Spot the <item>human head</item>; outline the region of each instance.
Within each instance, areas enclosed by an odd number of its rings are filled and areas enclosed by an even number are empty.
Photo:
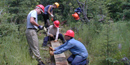
[[[74,31],[72,30],[67,30],[67,32],[63,35],[65,35],[65,39],[68,40],[74,37]]]
[[[59,7],[59,3],[57,2],[54,3],[54,8],[58,8]]]
[[[58,28],[60,23],[58,20],[55,20],[53,23],[56,28]]]
[[[44,6],[41,4],[40,4],[36,6],[36,9],[39,9],[37,10],[38,14],[41,14],[41,12],[44,13]]]

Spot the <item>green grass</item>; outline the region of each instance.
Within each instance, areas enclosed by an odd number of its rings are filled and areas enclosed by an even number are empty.
[[[106,65],[107,63],[106,64],[107,60],[106,62],[107,59],[111,65],[119,65],[119,64],[115,62],[120,62],[120,59],[124,57],[128,57],[130,60],[130,54],[129,56],[130,50],[129,52],[130,46],[129,42],[130,35],[129,37],[130,30],[130,26],[129,22],[122,22],[122,21],[120,22],[112,23],[108,25],[109,24],[98,24],[98,29],[97,26],[93,23],[88,24],[90,25],[84,24],[80,29],[79,26],[82,25],[78,22],[75,23],[75,26],[66,26],[62,26],[60,31],[61,31],[62,34],[66,32],[67,30],[72,28],[74,27],[79,28],[78,32],[75,28],[73,29],[75,32],[75,39],[76,39],[82,42],[86,47],[88,51],[89,55],[88,57],[89,61],[89,65]],[[20,31],[16,30],[18,29],[18,26],[14,24],[10,24],[12,25],[6,23],[2,23],[0,27],[0,35],[3,35],[1,36],[0,37],[0,65],[37,65],[37,61],[35,59],[31,59],[31,58],[29,55],[28,45],[25,34],[26,26],[25,24],[21,24],[20,27]],[[38,32],[39,44],[40,52],[42,59],[43,62],[47,65],[51,62],[50,59],[49,48],[45,46],[46,50],[42,50],[43,47],[41,47],[43,42],[43,38],[45,37],[45,34],[41,33],[43,32],[42,30]],[[71,53],[68,51],[65,52],[67,58],[69,57]],[[119,52],[118,45],[119,44],[123,45],[122,46],[121,50]],[[110,50],[108,52],[109,55],[108,56],[106,50]],[[107,47],[108,44],[108,49]],[[72,24],[74,25],[74,23]]]

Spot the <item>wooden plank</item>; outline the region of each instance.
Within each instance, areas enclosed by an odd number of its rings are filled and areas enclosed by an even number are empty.
[[[64,53],[62,53],[60,54],[54,55],[55,60],[55,64],[58,65],[69,65],[67,61],[66,57]],[[60,47],[60,43],[58,42],[51,41],[51,46],[54,48],[58,47],[59,45]]]

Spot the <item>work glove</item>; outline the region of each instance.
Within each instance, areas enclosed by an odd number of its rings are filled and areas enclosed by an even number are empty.
[[[52,51],[50,51],[50,55],[53,56],[54,54],[54,52]]]
[[[51,51],[53,51],[55,50],[51,47],[49,47],[50,52]]]
[[[42,30],[43,28],[43,26],[39,26],[41,25],[38,26],[39,30]]]
[[[45,32],[47,32],[47,28],[45,26],[44,28]]]
[[[54,16],[52,13],[51,15],[52,19]]]

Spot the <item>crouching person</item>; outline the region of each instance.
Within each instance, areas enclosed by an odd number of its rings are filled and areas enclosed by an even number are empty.
[[[47,37],[45,37],[43,42],[42,47],[47,46],[47,42],[53,40],[56,42],[58,39],[61,39],[64,44],[65,41],[62,34],[60,33],[59,32],[59,26],[60,22],[57,20],[53,22],[53,25],[50,25],[48,28]]]
[[[68,50],[73,54],[67,59],[70,64],[73,65],[87,65],[86,58],[88,57],[88,53],[86,48],[80,41],[76,40],[72,37],[74,37],[74,32],[72,30],[68,30],[65,34],[65,38],[66,42],[60,46],[55,48],[54,50],[51,46],[50,49],[53,51],[50,51],[51,56],[52,55],[57,54],[59,54],[67,50]]]

